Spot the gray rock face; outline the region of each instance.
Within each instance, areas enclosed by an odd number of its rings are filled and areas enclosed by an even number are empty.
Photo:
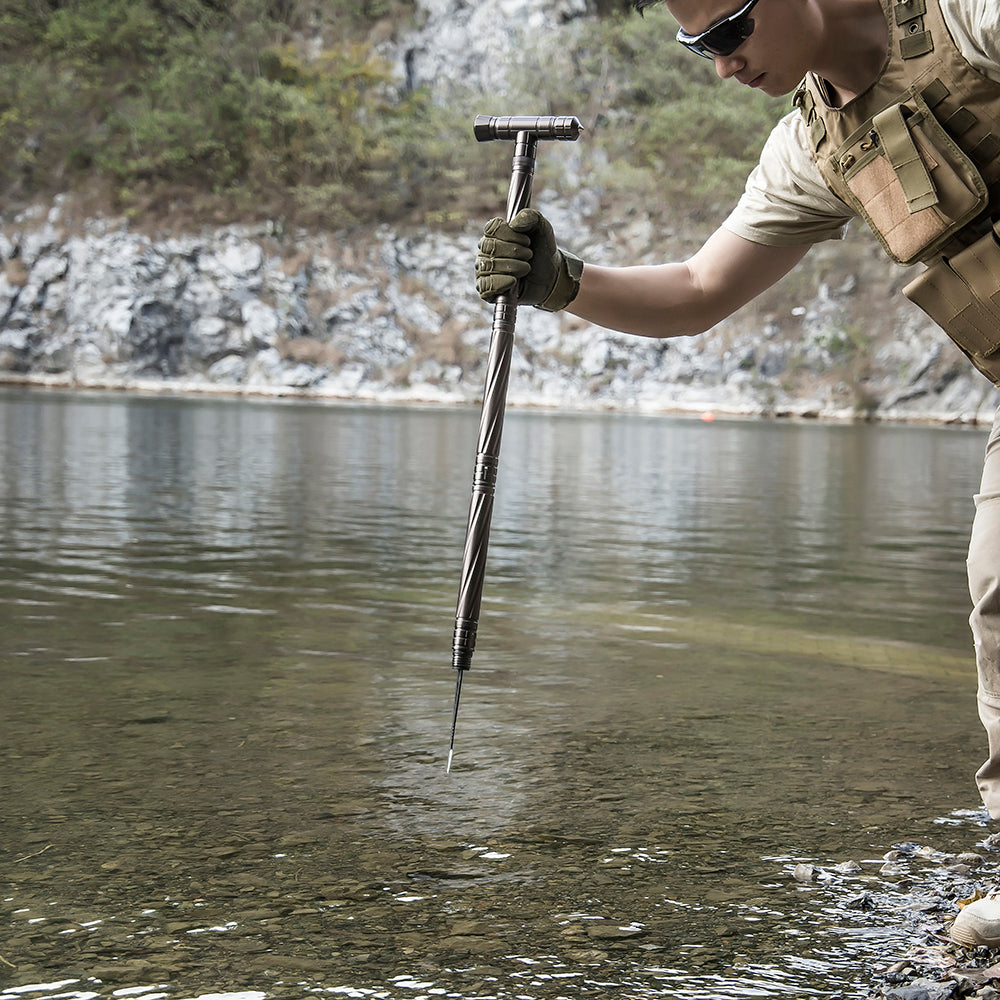
[[[423,85],[432,87],[439,99],[445,99],[454,92],[458,81],[475,81],[477,90],[501,93],[507,88],[510,67],[520,49],[569,21],[593,12],[588,0],[498,0],[492,3],[469,3],[464,0],[417,0],[418,29],[388,51],[395,65],[397,77],[407,90]]]
[[[492,311],[475,296],[470,273],[476,232],[456,237],[430,231],[399,233],[385,229],[351,241],[303,235],[278,239],[266,229],[224,228],[201,236],[176,236],[155,241],[120,224],[93,222],[81,234],[60,234],[58,206],[44,219],[23,218],[0,236],[0,378],[62,385],[315,395],[324,397],[475,403],[481,398]],[[860,412],[859,385],[867,394],[863,412],[887,417],[985,420],[995,403],[993,388],[962,360],[950,343],[904,304],[892,338],[857,372],[845,336],[845,315],[858,305],[849,289],[834,293],[822,287],[811,301],[764,322],[737,316],[704,337],[659,341],[613,334],[570,316],[520,309],[509,393],[510,403],[563,407],[775,413],[850,417]]]

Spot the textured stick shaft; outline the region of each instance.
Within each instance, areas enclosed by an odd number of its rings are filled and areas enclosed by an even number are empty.
[[[470,668],[477,636],[497,475],[517,311],[516,293],[499,297],[496,301],[481,415],[474,477],[456,613],[452,658],[457,677],[447,768],[451,770],[463,672]],[[571,116],[494,118],[479,116],[474,123],[477,140],[514,139],[515,147],[506,210],[507,222],[530,204],[537,143],[541,139],[575,140],[583,129],[579,120]]]
[[[484,580],[492,515],[499,464],[499,454],[516,316],[516,301],[504,295],[496,304],[481,418],[476,460],[456,615],[456,622],[453,646],[453,666],[459,670],[469,669],[475,646]]]
[[[499,296],[494,308],[493,324],[482,407],[472,494],[457,606],[453,646],[453,667],[458,670],[469,669],[476,643],[497,475],[518,301],[514,295]],[[531,133],[520,132],[516,140],[506,210],[508,220],[530,204],[537,140]]]

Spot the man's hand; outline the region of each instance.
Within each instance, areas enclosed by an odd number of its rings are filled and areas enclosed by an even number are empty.
[[[489,220],[479,243],[476,261],[476,286],[481,298],[492,303],[499,295],[516,293],[519,304],[534,305],[548,311],[556,311],[564,308],[577,296],[584,263],[578,258],[557,246],[551,225],[537,210],[523,209],[508,223],[499,217]]]

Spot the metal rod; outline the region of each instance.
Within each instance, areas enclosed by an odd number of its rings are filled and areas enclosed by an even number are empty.
[[[498,296],[494,307],[493,322],[482,406],[471,500],[457,605],[452,651],[452,663],[457,672],[455,700],[447,770],[450,774],[463,672],[470,668],[477,636],[498,468],[517,308],[516,294]],[[530,202],[537,141],[530,133],[520,132],[516,140],[506,212],[507,222]]]
[[[464,671],[458,669],[451,729],[451,735],[450,739],[446,773],[450,773],[451,766],[454,752],[454,745],[462,683]]]
[[[500,295],[495,302],[469,515],[458,597],[452,649],[452,661],[457,677],[447,771],[451,769],[463,672],[469,669],[476,643],[497,475],[517,311],[517,294]],[[478,116],[475,123],[475,136],[480,141],[514,138],[515,145],[506,209],[507,222],[530,204],[538,139],[575,140],[583,128],[575,117],[529,117],[493,118]]]

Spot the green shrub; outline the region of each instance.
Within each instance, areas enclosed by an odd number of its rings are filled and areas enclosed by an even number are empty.
[[[577,79],[603,81],[601,94],[589,93],[590,102],[619,112],[603,119],[608,125],[600,130],[599,140],[611,164],[630,163],[632,184],[639,184],[637,192],[673,203],[694,201],[712,208],[732,202],[742,189],[747,175],[756,162],[765,136],[790,105],[788,99],[774,99],[753,91],[739,92],[735,84],[718,80],[713,63],[693,56],[673,40],[677,24],[660,8],[645,17],[614,17],[590,23],[579,44],[583,53]]]
[[[394,29],[413,14],[413,0],[110,0],[40,0],[19,4],[0,2],[0,189],[8,204],[92,184],[96,179],[110,190],[115,209],[139,214],[182,198],[211,208],[214,217],[270,217],[329,227],[403,220],[448,222],[497,213],[505,197],[510,156],[471,141],[471,122],[476,112],[579,113],[589,128],[576,155],[589,183],[667,211],[693,200],[712,206],[733,200],[759,151],[760,139],[786,105],[718,83],[710,63],[692,57],[672,42],[673,25],[661,7],[645,18],[624,15],[625,0],[600,0],[601,17],[567,23],[557,46],[526,47],[502,99],[456,88],[447,106],[435,105],[424,91],[399,93],[369,39],[376,22]],[[571,183],[548,175],[546,183]]]

